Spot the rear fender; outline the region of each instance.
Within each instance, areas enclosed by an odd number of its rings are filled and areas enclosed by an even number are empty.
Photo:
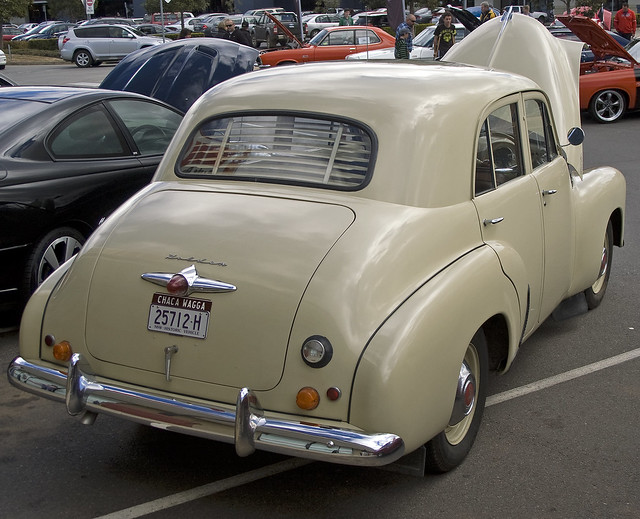
[[[520,308],[514,286],[504,274],[494,251],[488,247],[482,247],[459,259],[420,288],[387,319],[370,340],[361,357],[354,378],[350,408],[349,423],[366,430],[392,432],[404,438],[408,453],[417,448],[443,430],[450,419],[460,367],[470,340],[478,329],[494,315],[501,314],[507,323],[509,339],[509,363],[515,354],[521,331]]]
[[[575,191],[577,195],[575,228],[576,232],[576,249],[571,287],[568,296],[576,294],[592,285],[598,276],[600,268],[603,239],[610,219],[614,227],[614,244],[621,247],[624,242],[624,218],[626,191],[626,183],[622,174],[616,169],[609,167],[600,167],[585,171],[582,180],[574,177]]]

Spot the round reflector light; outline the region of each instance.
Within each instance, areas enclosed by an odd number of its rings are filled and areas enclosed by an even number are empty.
[[[296,403],[298,407],[304,410],[313,410],[318,406],[320,401],[320,397],[318,391],[313,388],[309,387],[305,387],[300,389],[296,397]]]
[[[61,341],[61,342],[53,346],[53,357],[60,361],[67,362],[71,357],[73,353],[69,341]]]

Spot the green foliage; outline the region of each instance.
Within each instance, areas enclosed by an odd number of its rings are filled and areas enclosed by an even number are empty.
[[[86,11],[84,5],[78,0],[47,0],[47,8],[50,18],[56,20],[81,20],[86,18]],[[94,8],[97,7],[97,2],[94,2]]]
[[[46,55],[52,55],[56,57],[60,57],[60,53],[58,49],[58,41],[56,37],[52,39],[37,39],[26,41],[13,41],[7,42],[10,47],[12,52],[17,53],[29,54]],[[54,54],[49,54],[50,52]]]
[[[11,17],[21,17],[28,18],[28,8],[31,3],[31,0],[0,0],[0,21],[4,22],[8,22]]]
[[[164,0],[146,0],[144,5],[145,9],[148,14],[159,13],[160,11],[160,1],[164,1],[162,6],[163,12],[195,12],[193,11],[202,12],[206,12],[210,9],[209,4],[210,6],[209,0],[171,0],[171,2],[167,4]]]

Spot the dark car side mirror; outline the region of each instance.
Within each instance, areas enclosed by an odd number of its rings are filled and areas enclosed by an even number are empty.
[[[570,145],[576,146],[581,144],[584,142],[585,134],[581,127],[573,127],[568,131],[567,138]]]

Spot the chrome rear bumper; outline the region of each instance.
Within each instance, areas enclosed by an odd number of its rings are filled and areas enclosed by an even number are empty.
[[[97,413],[109,414],[147,425],[233,444],[239,456],[246,456],[258,449],[286,455],[348,465],[379,466],[394,462],[404,454],[404,442],[399,436],[392,434],[369,434],[351,430],[269,418],[265,416],[255,394],[246,387],[239,391],[236,407],[213,406],[183,398],[179,400],[169,397],[98,382],[91,374],[90,367],[80,354],[74,354],[70,362],[68,373],[35,364],[19,357],[13,360],[8,369],[8,377],[11,384],[18,388],[49,399],[65,402],[69,413],[73,415],[83,414],[84,423],[92,423]]]

